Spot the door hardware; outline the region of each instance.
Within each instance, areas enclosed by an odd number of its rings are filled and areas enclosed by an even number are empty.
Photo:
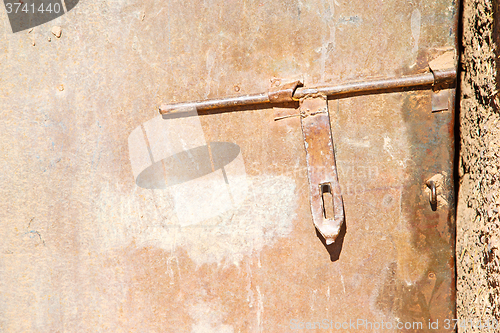
[[[279,85],[271,88],[267,93],[201,101],[161,105],[159,111],[165,119],[190,116],[200,111],[249,105],[286,103],[291,102],[299,102],[300,114],[274,118],[277,120],[300,115],[302,133],[305,147],[309,186],[310,206],[314,225],[324,238],[327,245],[333,244],[339,233],[345,218],[343,200],[337,172],[328,106],[328,98],[343,98],[364,95],[415,90],[432,89],[434,94],[432,111],[436,112],[448,109],[448,102],[451,94],[447,91],[441,94],[438,90],[454,88],[456,79],[456,72],[453,52],[447,52],[429,63],[429,72],[398,78],[381,79],[350,83],[340,85],[311,88],[302,87],[302,81],[296,81]],[[430,202],[433,210],[437,209],[436,184],[430,180],[427,184],[431,190]]]
[[[304,141],[309,182],[310,205],[314,224],[325,239],[327,245],[332,244],[338,235],[344,219],[344,207],[337,172],[331,132],[330,121],[326,96],[308,96],[300,100],[301,125]]]

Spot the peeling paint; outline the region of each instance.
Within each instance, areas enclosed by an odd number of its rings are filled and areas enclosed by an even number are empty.
[[[192,327],[191,333],[234,333],[233,327],[222,323],[223,319],[223,315],[228,315],[220,312],[220,305],[215,304],[206,302],[199,302],[189,308],[189,312],[191,316],[196,322]]]
[[[118,247],[124,247],[134,240],[138,246],[153,246],[173,251],[178,247],[186,251],[191,259],[198,265],[206,263],[229,264],[239,265],[243,258],[261,250],[265,246],[270,246],[278,242],[281,237],[287,237],[292,230],[292,222],[295,218],[296,201],[294,196],[295,184],[294,179],[284,176],[250,176],[249,196],[238,206],[220,215],[183,228],[178,222],[173,207],[172,192],[159,190],[149,190],[138,188],[127,196],[119,196],[109,188],[101,191],[99,199],[100,211],[97,223],[97,245],[103,252]]]

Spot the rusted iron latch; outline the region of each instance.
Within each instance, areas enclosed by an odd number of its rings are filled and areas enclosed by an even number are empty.
[[[325,239],[328,245],[334,242],[340,231],[345,219],[343,201],[337,173],[327,102],[327,97],[333,99],[361,95],[405,91],[416,89],[433,89],[433,103],[432,112],[438,112],[448,109],[451,98],[449,91],[439,92],[439,90],[453,88],[456,83],[456,65],[453,51],[444,54],[434,60],[429,67],[429,72],[397,78],[391,78],[341,84],[336,86],[328,86],[312,88],[305,88],[300,81],[279,85],[264,93],[218,99],[161,105],[159,110],[164,118],[186,116],[194,110],[201,111],[239,106],[300,101],[300,114],[292,116],[300,116],[306,154],[310,192],[310,199],[313,221],[317,229]],[[431,201],[436,203],[435,187],[432,193]],[[291,116],[279,117],[279,119],[287,118]]]
[[[310,203],[314,225],[325,239],[327,245],[332,244],[335,240],[339,233],[344,220],[344,209],[342,196],[337,173],[327,101],[327,97],[323,95],[312,95],[307,96],[300,100],[300,116],[305,148],[310,192]]]

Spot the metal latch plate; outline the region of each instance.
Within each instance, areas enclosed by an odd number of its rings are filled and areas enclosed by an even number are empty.
[[[327,245],[332,244],[339,233],[344,219],[344,209],[340,186],[338,181],[328,108],[326,96],[320,95],[308,96],[301,100],[300,110],[301,116],[301,124],[306,154],[310,193],[310,201],[313,220],[316,227],[325,239]]]

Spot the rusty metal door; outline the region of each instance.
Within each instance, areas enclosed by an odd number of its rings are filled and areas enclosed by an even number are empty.
[[[227,4],[198,10],[192,24],[201,28],[190,33],[180,29],[170,54],[185,55],[172,62],[173,73],[165,73],[171,81],[158,117],[135,129],[130,137],[131,159],[138,186],[158,192],[155,196],[165,198],[160,209],[166,216],[157,228],[159,245],[142,245],[144,253],[167,247],[170,253],[157,252],[154,256],[169,263],[164,267],[170,274],[162,278],[149,271],[146,280],[157,279],[166,285],[164,299],[178,300],[163,307],[176,310],[167,314],[172,328],[280,332],[298,329],[453,331],[454,306],[453,213],[452,181],[454,98],[455,48],[456,4],[449,1],[412,3],[382,2],[359,5],[334,2],[288,2]],[[452,80],[440,88],[432,63],[446,59]],[[419,84],[427,75],[431,83],[406,87],[397,80],[417,78]],[[380,90],[365,87],[379,81]],[[220,15],[214,22],[209,15]],[[151,218],[141,225],[154,223]]]
[[[454,0],[368,1],[321,0],[315,1],[168,1],[161,4],[150,0],[146,4],[108,5],[105,17],[131,18],[118,23],[120,31],[110,26],[98,28],[103,33],[90,38],[78,33],[77,26],[92,34],[92,25],[77,15],[92,12],[92,4],[65,16],[61,41],[68,35],[77,44],[57,46],[73,54],[62,56],[67,66],[60,73],[53,109],[42,112],[35,121],[53,123],[54,141],[61,143],[61,156],[52,161],[54,142],[43,149],[56,181],[47,180],[42,172],[29,175],[44,197],[3,194],[29,203],[12,238],[21,233],[45,252],[13,242],[3,247],[3,267],[23,267],[18,276],[36,298],[36,309],[27,313],[48,315],[23,326],[29,330],[99,331],[120,332],[239,332],[348,331],[449,332],[454,330],[455,300],[453,167],[454,145],[454,78],[458,4]],[[30,137],[31,120],[13,118],[6,122],[15,123]],[[6,94],[6,110],[13,110],[23,103],[18,98]],[[17,321],[4,315],[1,327],[12,330]],[[37,253],[31,264],[19,264],[26,253]],[[36,276],[49,276],[51,281],[36,287]],[[13,278],[2,283],[4,293],[16,284]],[[2,304],[12,307],[17,302],[6,295]],[[39,201],[52,208],[40,216]],[[64,115],[66,109],[76,110],[71,120]],[[95,108],[92,118],[82,114]],[[39,262],[57,263],[55,269]],[[32,109],[43,108],[35,101]]]

